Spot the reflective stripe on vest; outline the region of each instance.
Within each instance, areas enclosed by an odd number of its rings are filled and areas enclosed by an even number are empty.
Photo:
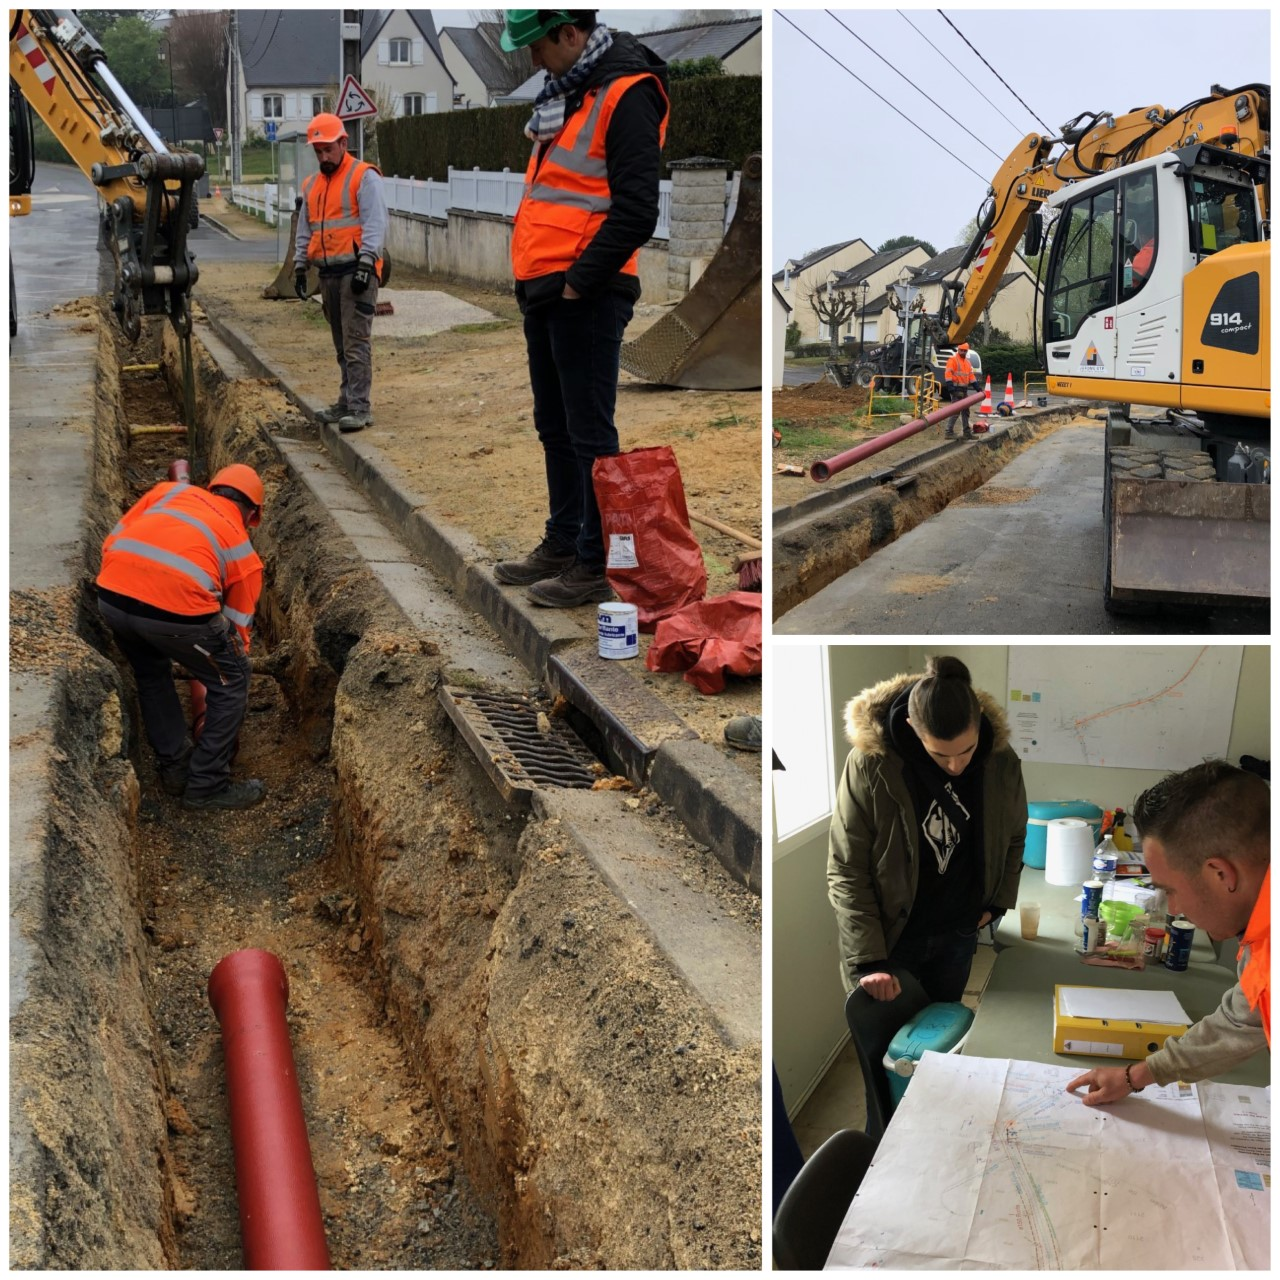
[[[220,602],[222,594],[222,586],[191,560],[149,544],[121,537],[111,547],[112,551],[130,553],[172,569],[192,579]]]
[[[248,630],[252,628],[254,618],[254,614],[247,614],[233,609],[229,606],[223,605],[221,612],[226,617],[234,623]]]
[[[535,141],[527,169],[522,200],[516,214],[512,240],[513,274],[520,281],[566,270],[578,259],[605,219],[612,204],[605,152],[606,138],[612,114],[623,94],[641,80],[652,79],[667,100],[658,78],[648,71],[620,78],[588,94],[548,146]],[[638,246],[621,269],[622,273],[638,275]],[[660,125],[659,142],[665,141],[669,104]]]
[[[308,258],[312,262],[325,267],[344,266],[355,262],[361,245],[361,224],[357,191],[366,172],[376,167],[365,162],[356,160],[348,154],[336,172],[331,175],[313,174],[305,181],[302,188],[312,235],[308,243]],[[383,263],[379,260],[376,267],[380,276]]]
[[[1249,950],[1249,959],[1240,978],[1241,989],[1252,1008],[1258,1010],[1270,1046],[1270,871],[1269,867],[1244,935],[1238,959],[1246,946]]]

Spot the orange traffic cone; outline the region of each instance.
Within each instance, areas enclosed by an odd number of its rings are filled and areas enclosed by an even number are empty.
[[[973,427],[974,433],[983,433],[990,431],[990,424],[989,419],[993,412],[991,393],[991,377],[987,374],[985,382],[985,397],[978,411]]]
[[[1004,399],[1004,403],[1013,408],[1015,403],[1014,396],[1014,386],[1012,374],[1010,371],[1007,375],[1006,389]]]

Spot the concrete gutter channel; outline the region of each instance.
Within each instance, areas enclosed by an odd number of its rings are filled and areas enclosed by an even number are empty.
[[[429,514],[426,498],[415,491],[376,446],[376,435],[343,435],[332,427],[317,423],[325,449],[408,545],[469,606],[487,620],[526,667],[591,721],[625,775],[636,785],[647,785],[675,811],[698,841],[709,846],[731,875],[760,894],[762,844],[760,786],[712,745],[701,741],[688,725],[618,663],[599,661],[576,616],[538,608],[527,601],[522,589],[502,587],[491,575],[488,556],[468,533]],[[254,375],[275,380],[286,397],[311,418],[321,406],[291,388],[286,374],[254,348],[247,337],[212,313],[206,312],[210,328]]]
[[[164,1120],[150,1099],[164,1095],[162,1050],[149,1036],[143,998],[148,948],[130,892],[137,894],[125,849],[138,785],[120,748],[121,718],[114,668],[77,634],[67,637],[76,653],[64,670],[10,670],[10,1058],[11,1264],[45,1267],[71,1239],[104,1267],[166,1266],[173,1237],[154,1202],[104,1205],[100,1189],[129,1182],[118,1170],[132,1158],[114,1148],[111,1109],[86,1096],[73,1159],[83,1182],[54,1193],[41,1121],[20,1080],[36,1081],[40,1105],[79,1111],[79,1081],[106,1075],[134,1081],[133,1122],[139,1132],[155,1121],[154,1150],[164,1150]],[[759,790],[746,773],[702,741],[636,680],[618,681],[616,664],[592,663],[581,630],[562,614],[538,614],[493,582],[475,543],[463,531],[431,521],[370,440],[326,434],[327,453],[313,441],[267,436],[291,471],[351,541],[393,602],[416,628],[465,637],[455,662],[492,684],[515,688],[529,682],[503,645],[592,720],[631,781],[647,783],[738,879],[760,892]],[[41,340],[11,359],[11,446],[10,590],[78,602],[89,562],[99,339],[81,315],[31,321]],[[731,1047],[758,1046],[761,1034],[760,939],[682,880],[679,859],[636,823],[616,792],[535,791],[534,815],[555,820],[637,918]],[[87,991],[62,991],[60,937],[74,945],[76,918],[90,909],[103,929],[118,936]],[[227,377],[262,370],[304,411],[311,408],[236,335],[215,324],[225,342],[202,325],[197,336]],[[131,1007],[124,1042],[100,1062],[100,1047],[84,1041],[75,1018],[122,999]],[[92,893],[61,901],[59,863],[83,858]],[[56,798],[73,787],[91,820],[61,831]],[[386,519],[431,566],[429,572],[387,530]],[[593,665],[606,668],[605,678],[591,679]],[[134,1225],[120,1233],[119,1212]],[[498,636],[470,612],[487,617]]]
[[[994,418],[992,432],[969,439],[946,439],[892,465],[839,484],[818,488],[795,502],[772,510],[772,534],[775,546],[774,615],[776,619],[853,567],[838,549],[823,552],[823,542],[834,525],[855,525],[875,504],[883,504],[886,493],[901,493],[943,473],[946,467],[969,451],[1001,451],[1006,444],[1026,441],[1037,425],[1066,421],[1091,406],[1084,401],[1060,401],[1045,408],[1018,410],[1013,418]],[[792,565],[776,555],[780,543],[790,552],[813,557],[802,582],[792,581]]]

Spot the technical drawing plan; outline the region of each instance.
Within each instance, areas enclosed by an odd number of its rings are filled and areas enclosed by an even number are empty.
[[[1064,1086],[1087,1069],[929,1052],[923,1056],[837,1236],[827,1268],[1082,1270],[1198,1270],[1267,1269],[1269,1265],[1270,1195],[1269,1093],[1265,1088],[1222,1084],[1154,1086],[1110,1106],[1088,1107]]]

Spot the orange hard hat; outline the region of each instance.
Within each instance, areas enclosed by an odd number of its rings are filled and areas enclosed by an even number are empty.
[[[255,469],[245,464],[235,463],[224,467],[212,477],[209,486],[211,490],[219,486],[224,486],[235,490],[242,495],[260,511],[265,497],[263,484]],[[251,525],[256,525],[260,518],[256,516],[250,520]]]
[[[333,143],[348,136],[344,123],[337,115],[330,113],[320,113],[315,116],[307,128],[307,142],[312,145]]]
[[[960,343],[957,349],[958,351],[967,352],[969,349],[969,344],[965,343]]]

